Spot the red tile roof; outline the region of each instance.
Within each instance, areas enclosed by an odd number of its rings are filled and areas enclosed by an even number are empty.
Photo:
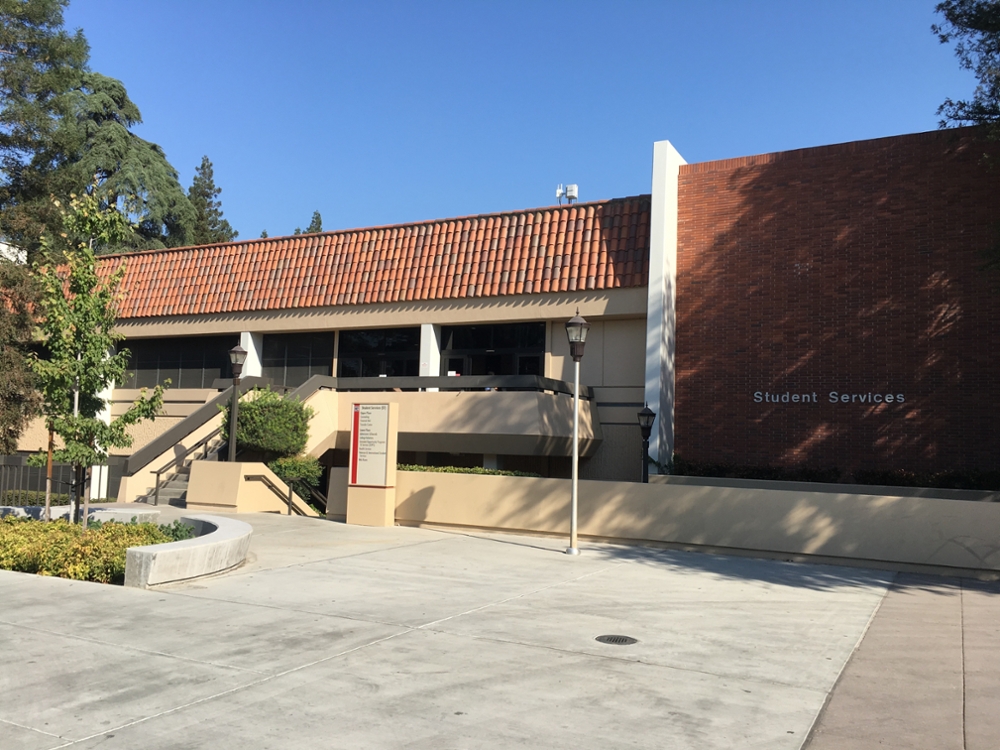
[[[644,286],[647,282],[649,250],[650,200],[649,195],[597,202],[425,222],[108,256],[101,260],[102,275],[126,262],[119,319],[237,312],[606,289]]]

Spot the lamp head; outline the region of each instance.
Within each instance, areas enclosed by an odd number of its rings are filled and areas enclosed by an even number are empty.
[[[638,412],[637,416],[643,440],[648,440],[651,434],[652,426],[656,417],[656,413],[649,409],[648,405],[644,405],[643,409]]]
[[[568,339],[570,346],[570,350],[571,356],[575,362],[579,362],[583,358],[584,349],[590,325],[584,318],[579,315],[578,309],[577,314],[565,324]]]
[[[248,352],[240,346],[238,345],[229,351],[229,357],[232,365],[233,377],[235,378],[239,378],[242,372],[243,366],[247,358]]]

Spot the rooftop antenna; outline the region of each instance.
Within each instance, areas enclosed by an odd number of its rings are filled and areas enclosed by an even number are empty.
[[[570,205],[578,199],[578,184],[569,184],[565,185],[559,184],[556,191],[556,195],[559,205],[562,205],[562,198],[565,197]]]

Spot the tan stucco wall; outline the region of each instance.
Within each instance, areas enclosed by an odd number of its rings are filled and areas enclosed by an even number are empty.
[[[596,291],[428,301],[230,314],[155,318],[119,319],[117,331],[132,338],[238,333],[244,331],[266,333],[381,328],[428,323],[441,325],[556,320],[568,320],[577,310],[588,319],[645,316],[647,292],[644,287]]]
[[[191,463],[191,473],[187,497],[187,509],[208,512],[236,512],[243,513],[264,512],[287,513],[287,502],[278,496],[262,482],[246,480],[246,475],[264,475],[279,488],[283,497],[287,497],[288,488],[265,464],[254,462],[234,462],[196,461]],[[293,505],[308,516],[318,514],[293,495]]]
[[[812,492],[587,481],[580,481],[579,528],[581,535],[609,539],[660,542],[739,550],[981,570],[1000,570],[1000,503]],[[402,524],[440,524],[557,534],[568,533],[570,485],[568,480],[408,472],[398,473],[396,520]]]

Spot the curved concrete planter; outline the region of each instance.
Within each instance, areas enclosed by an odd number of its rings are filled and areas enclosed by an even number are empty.
[[[225,571],[241,565],[245,561],[249,547],[252,530],[250,524],[234,519],[211,515],[182,516],[181,522],[195,527],[196,538],[171,543],[129,548],[126,553],[126,565],[125,586],[147,588],[154,585],[191,579]]]

